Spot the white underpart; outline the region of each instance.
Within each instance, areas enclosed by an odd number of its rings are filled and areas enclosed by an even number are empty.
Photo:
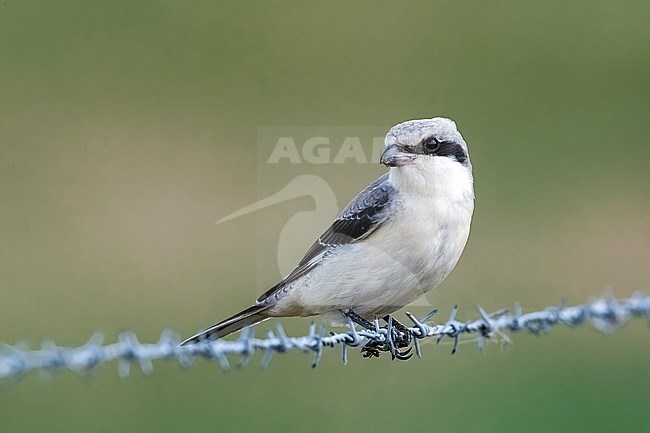
[[[269,311],[271,316],[328,314],[340,318],[339,308],[349,308],[369,319],[391,313],[412,302],[438,285],[448,276],[458,261],[468,238],[474,203],[473,181],[470,169],[448,157],[419,155],[414,164],[391,169],[389,179],[399,192],[387,221],[367,238],[361,241],[339,247],[308,275],[294,282]]]

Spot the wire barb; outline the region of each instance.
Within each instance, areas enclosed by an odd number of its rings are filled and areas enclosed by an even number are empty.
[[[230,341],[222,340],[200,342],[192,345],[178,346],[181,340],[178,335],[168,330],[163,331],[157,343],[140,343],[133,332],[120,333],[117,343],[104,345],[102,334],[94,334],[86,344],[75,348],[57,346],[52,342],[45,342],[39,350],[29,350],[22,342],[13,346],[5,344],[0,345],[0,385],[11,383],[32,371],[40,371],[46,374],[66,369],[79,372],[91,372],[104,363],[117,360],[119,377],[128,377],[132,365],[138,365],[145,375],[153,374],[153,360],[174,359],[183,367],[190,367],[198,356],[216,361],[222,370],[230,369],[229,356],[239,356],[238,367],[246,366],[254,354],[259,352],[264,354],[261,364],[265,368],[269,365],[274,354],[298,350],[316,353],[311,366],[317,367],[327,347],[342,346],[341,358],[344,364],[348,362],[348,348],[361,346],[371,341],[388,344],[392,356],[396,355],[393,331],[394,324],[391,317],[387,327],[381,328],[377,319],[374,323],[375,330],[357,330],[349,319],[347,332],[326,334],[324,327],[311,324],[308,335],[299,337],[288,337],[279,322],[274,332],[269,330],[263,339],[255,338],[252,328],[245,328],[238,339]],[[574,327],[589,323],[600,331],[611,332],[633,318],[650,320],[650,295],[638,293],[627,299],[617,299],[611,296],[591,300],[582,305],[569,307],[564,300],[557,306],[549,307],[541,311],[525,313],[519,304],[515,304],[513,314],[504,309],[491,313],[478,306],[479,318],[473,321],[462,322],[457,320],[458,306],[453,308],[447,321],[442,324],[433,325],[426,323],[438,310],[433,311],[421,319],[406,311],[406,315],[413,324],[407,331],[411,333],[416,355],[422,357],[420,340],[431,338],[438,342],[446,338],[453,341],[452,354],[456,352],[462,335],[476,335],[479,349],[483,350],[486,340],[496,333],[502,335],[525,330],[534,335],[547,332],[553,327],[559,325]]]

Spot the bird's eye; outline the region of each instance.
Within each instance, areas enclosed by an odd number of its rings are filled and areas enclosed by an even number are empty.
[[[438,149],[440,145],[440,141],[433,137],[426,139],[423,144],[423,145],[425,152],[429,153],[433,153],[434,152]]]

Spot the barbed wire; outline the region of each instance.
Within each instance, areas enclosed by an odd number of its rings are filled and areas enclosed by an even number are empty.
[[[238,367],[246,366],[254,354],[260,352],[264,354],[261,362],[263,367],[268,366],[274,354],[292,351],[311,352],[315,354],[312,366],[318,365],[326,348],[342,346],[342,361],[347,364],[348,348],[371,344],[395,355],[398,349],[394,341],[394,327],[391,319],[387,326],[381,327],[376,319],[375,329],[357,330],[350,320],[347,332],[327,334],[324,328],[312,324],[306,336],[288,337],[279,322],[274,332],[270,329],[264,339],[255,338],[251,328],[244,329],[238,339],[230,341],[224,340],[208,341],[179,347],[180,337],[172,331],[164,330],[157,343],[140,343],[133,332],[124,332],[120,334],[116,343],[103,345],[103,336],[97,333],[83,346],[73,348],[57,346],[52,342],[43,343],[41,349],[31,350],[24,344],[0,346],[0,380],[6,383],[17,379],[34,370],[50,373],[66,369],[78,372],[93,371],[105,362],[118,361],[118,370],[120,377],[128,377],[131,364],[137,364],[145,375],[153,374],[153,360],[176,360],[182,367],[190,367],[198,357],[217,361],[222,370],[230,368],[230,357],[235,356],[239,358]],[[486,339],[498,333],[505,334],[527,330],[531,334],[545,333],[558,324],[573,327],[589,323],[600,331],[611,332],[633,318],[644,318],[650,322],[650,295],[638,293],[627,299],[618,299],[607,297],[592,300],[582,305],[567,307],[564,303],[539,311],[527,313],[517,304],[512,313],[505,309],[488,314],[482,307],[478,307],[479,319],[464,322],[457,320],[458,308],[454,307],[445,323],[434,325],[426,323],[439,311],[434,311],[419,319],[410,313],[406,313],[413,326],[409,327],[416,354],[421,358],[420,340],[433,339],[438,343],[445,338],[453,342],[452,354],[456,352],[461,337],[465,335],[475,335],[479,349],[483,350]]]

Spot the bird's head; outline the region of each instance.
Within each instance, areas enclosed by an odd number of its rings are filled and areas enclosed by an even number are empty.
[[[416,183],[422,186],[432,183],[436,184],[452,182],[456,179],[472,179],[472,168],[466,143],[452,120],[445,118],[438,117],[430,119],[414,120],[401,123],[391,128],[386,137],[385,142],[386,149],[381,157],[381,163],[391,168],[391,178],[401,178],[401,182]]]
[[[458,131],[455,123],[448,118],[437,118],[407,121],[394,126],[388,133],[385,140],[386,149],[381,158],[381,163],[389,167],[399,167],[411,165],[421,165],[429,163],[438,158],[446,158],[471,170],[471,166],[467,146],[461,135]]]

